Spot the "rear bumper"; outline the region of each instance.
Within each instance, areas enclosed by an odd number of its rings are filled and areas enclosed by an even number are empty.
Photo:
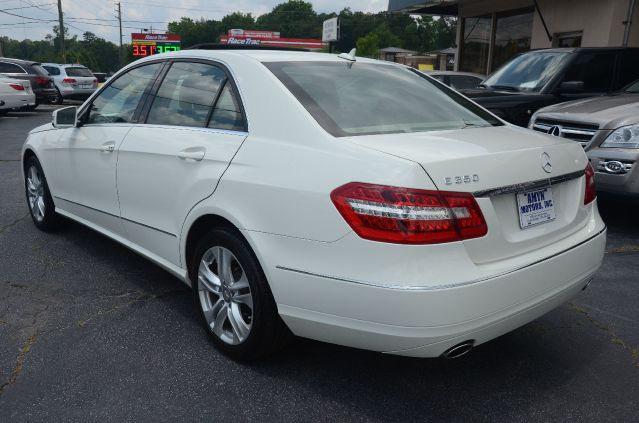
[[[508,332],[541,316],[576,295],[591,279],[603,259],[606,235],[605,229],[599,228],[597,232],[578,244],[542,260],[492,277],[436,286],[389,286],[337,277],[280,266],[268,272],[281,316],[292,331],[297,335],[347,346],[416,357],[435,357],[460,342],[471,339],[480,344]]]
[[[84,100],[90,97],[95,91],[95,89],[81,89],[67,88],[60,90],[62,97],[66,99],[73,99]]]

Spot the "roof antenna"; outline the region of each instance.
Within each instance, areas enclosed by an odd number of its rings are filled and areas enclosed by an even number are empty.
[[[348,53],[341,53],[336,57],[343,59],[353,62],[357,61],[356,60],[356,48],[352,48]]]

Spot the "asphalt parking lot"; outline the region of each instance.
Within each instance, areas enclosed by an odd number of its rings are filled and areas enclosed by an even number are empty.
[[[214,350],[198,320],[189,290],[171,275],[114,242],[78,224],[70,223],[55,233],[42,233],[33,226],[26,207],[20,173],[19,151],[29,129],[50,120],[53,106],[44,106],[33,113],[13,113],[0,118],[0,421],[79,421],[112,420],[161,421],[177,419],[188,421],[483,421],[592,421],[639,422],[639,244],[638,201],[606,196],[599,199],[601,213],[610,228],[605,262],[588,289],[571,302],[534,322],[480,347],[458,360],[400,358],[297,339],[280,354],[260,363],[242,364],[231,361]]]

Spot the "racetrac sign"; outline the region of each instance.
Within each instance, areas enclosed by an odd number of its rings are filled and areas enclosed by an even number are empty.
[[[248,31],[244,30],[244,35],[240,36],[230,35],[220,37],[220,44],[251,45],[259,45],[279,47],[288,47],[312,49],[321,49],[324,44],[321,39],[310,39],[288,38],[280,38],[278,33],[278,38],[272,37],[252,36],[248,36],[245,34],[258,31]]]

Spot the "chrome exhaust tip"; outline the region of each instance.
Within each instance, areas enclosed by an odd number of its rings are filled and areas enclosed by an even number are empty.
[[[453,359],[461,357],[465,355],[469,352],[474,348],[475,340],[467,340],[452,347],[447,350],[443,353],[441,355],[442,358]]]
[[[593,280],[592,278],[588,280],[584,286],[583,285],[582,291],[584,291],[589,287]]]

